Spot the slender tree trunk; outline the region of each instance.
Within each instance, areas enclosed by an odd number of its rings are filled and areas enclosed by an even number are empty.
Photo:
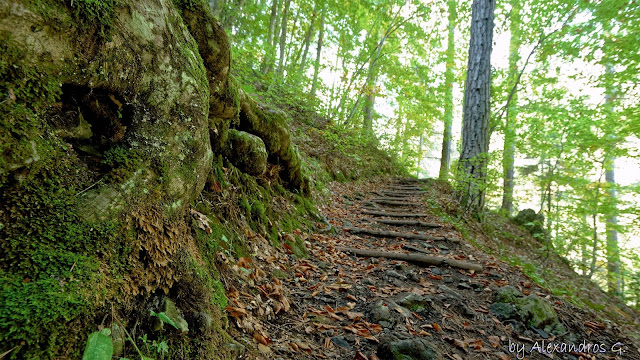
[[[278,66],[277,71],[278,74],[281,75],[284,73],[285,46],[287,34],[287,27],[288,15],[290,7],[291,0],[285,0],[285,7],[283,11],[281,27],[281,31],[279,49],[280,53]]]
[[[317,2],[316,2],[310,21],[310,23],[306,33],[305,34],[304,40],[302,45],[297,53],[293,63],[297,64],[299,58],[302,52],[302,59],[300,60],[300,64],[298,68],[298,73],[302,73],[306,65],[307,58],[310,46],[311,40],[315,31],[314,26],[316,21],[317,13]]]
[[[587,243],[586,239],[582,236],[585,234],[587,229],[589,228],[587,215],[585,214],[583,218],[582,228],[580,233],[581,245],[581,256],[582,258],[581,263],[582,275],[588,275],[588,267],[587,265],[589,261],[589,252],[587,247]]]
[[[403,3],[398,9],[385,32],[380,41],[377,45],[375,52],[375,56],[371,59],[365,83],[367,87],[375,85],[375,77],[377,61],[379,60],[381,53],[382,48],[388,38],[398,27],[399,16],[401,11],[404,6]],[[359,95],[349,114],[344,122],[345,127],[348,124],[354,115],[362,98],[362,95]],[[377,32],[374,33],[374,38],[377,38]]]
[[[608,277],[607,275],[608,291],[611,295],[619,297],[623,295],[621,269],[617,229],[616,203],[615,205],[617,195],[615,187],[615,157],[608,157],[605,175],[605,180],[607,183],[608,200],[614,203],[609,206],[614,210],[609,210],[606,219],[606,241],[607,267]]]
[[[421,169],[421,162],[423,158],[423,149],[424,139],[424,135],[422,132],[420,135],[418,156],[416,170],[416,177],[419,178]]]
[[[325,11],[323,7],[321,18],[318,38],[316,55],[316,59],[314,65],[314,75],[311,89],[310,93],[314,97],[317,89],[318,77],[320,66],[321,56],[323,41],[324,29]]]
[[[209,4],[213,14],[218,20],[222,20],[221,18],[223,10],[227,5],[226,4],[227,0],[209,0]]]
[[[374,90],[367,89],[369,92],[366,97],[363,112],[364,110],[363,130],[363,134],[369,137],[374,136],[373,127],[373,110],[375,103],[375,98],[371,92]],[[371,85],[374,86],[375,84]]]
[[[300,8],[297,8],[295,13],[293,13],[293,25],[288,35],[289,39],[284,42],[291,45],[286,47],[285,56],[285,60],[282,67],[292,69],[295,65],[298,59],[292,60],[292,54],[296,51],[294,46],[290,44],[295,44],[294,39],[298,26],[298,21],[300,17]]]
[[[455,70],[455,27],[457,20],[456,2],[452,0],[448,0],[448,7],[449,14],[448,21],[448,42],[446,54],[445,84],[444,121],[444,127],[442,151],[439,175],[439,180],[445,180],[448,178],[451,152],[453,113],[454,108],[453,103],[453,90],[455,78],[454,72]]]
[[[275,29],[277,21],[278,15],[279,0],[273,0],[271,11],[269,27],[266,48],[266,55],[263,63],[262,70],[263,73],[266,74],[270,71],[271,64],[273,63],[275,56],[275,46],[274,42],[275,36]]]
[[[509,217],[513,211],[514,174],[515,160],[516,124],[518,111],[517,100],[517,93],[514,92],[508,105],[505,121],[504,132],[503,165],[503,195],[501,208]],[[509,72],[508,83],[510,88],[516,85],[519,75],[518,68],[519,54],[522,41],[520,37],[520,25],[522,21],[520,13],[521,2],[517,0],[511,0],[512,9],[510,15],[510,31],[511,35],[510,44]]]
[[[598,215],[597,211],[592,215],[593,227],[593,238],[592,245],[591,262],[589,268],[588,278],[592,278],[596,268],[597,254],[598,241],[597,224],[597,219]]]
[[[490,61],[492,46],[495,0],[474,0],[472,7],[472,16],[467,77],[465,87],[463,120],[462,145],[462,150],[459,161],[462,171],[462,189],[461,200],[462,204],[468,211],[478,214],[482,212],[484,205],[486,178],[486,171],[488,159],[490,103],[491,67]]]
[[[593,236],[591,259],[588,276],[591,280],[596,268],[598,248],[598,242],[597,219],[599,214],[599,210],[600,192],[602,181],[602,171],[598,181],[595,191],[594,202],[595,206],[593,210],[592,216]],[[603,162],[602,166],[602,170],[605,171],[605,165]]]
[[[623,297],[624,291],[622,281],[622,276],[617,229],[617,197],[615,177],[615,162],[616,136],[615,129],[606,136],[610,142],[609,147],[605,149],[605,179],[607,186],[607,205],[605,213],[606,233],[607,282],[609,294],[619,297]],[[607,124],[607,129],[612,129],[619,119],[616,116],[614,107],[618,90],[614,85],[615,71],[611,57],[611,52],[615,51],[615,47],[610,38],[606,37],[603,49],[605,53],[604,62],[605,60],[605,108]],[[610,31],[612,24],[603,24],[604,31]]]

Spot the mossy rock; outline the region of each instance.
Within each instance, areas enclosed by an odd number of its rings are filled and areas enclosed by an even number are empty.
[[[511,304],[515,304],[517,299],[521,298],[523,296],[522,293],[512,286],[508,285],[502,287],[497,290],[496,295],[497,302],[507,303]]]
[[[425,340],[416,338],[417,339],[412,339],[393,341],[384,342],[378,347],[377,355],[383,360],[441,360],[442,357],[441,353],[436,346]]]
[[[564,327],[560,324],[556,313],[552,305],[546,300],[541,298],[534,294],[531,294],[525,298],[520,299],[516,302],[516,306],[519,316],[527,325],[556,334],[564,333]]]
[[[226,150],[228,158],[238,169],[252,176],[259,176],[265,173],[267,166],[267,160],[268,154],[264,142],[258,137],[243,131],[239,131],[234,129],[229,129],[229,145]]]

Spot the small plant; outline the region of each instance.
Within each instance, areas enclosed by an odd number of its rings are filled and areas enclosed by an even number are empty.
[[[83,355],[82,360],[111,360],[113,353],[113,343],[110,336],[112,331],[108,328],[105,328],[100,331],[96,331],[90,334],[88,338],[87,344]]]
[[[153,310],[152,312],[151,310],[150,315],[154,317],[158,317],[162,323],[165,323],[172,326],[176,329],[178,329],[178,327],[174,321],[167,316],[164,312],[156,313]]]

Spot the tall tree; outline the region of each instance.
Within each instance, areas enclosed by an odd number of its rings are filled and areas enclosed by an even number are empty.
[[[514,174],[515,158],[516,126],[518,106],[517,101],[517,93],[515,90],[508,104],[505,116],[504,133],[503,164],[503,193],[501,209],[509,216],[513,211]],[[515,87],[518,80],[518,61],[520,60],[521,34],[520,26],[522,21],[520,13],[521,2],[517,0],[511,0],[511,10],[509,19],[510,23],[510,35],[509,75],[507,81],[509,88]]]
[[[265,75],[269,72],[275,58],[275,43],[276,25],[278,17],[278,9],[280,4],[279,0],[273,0],[271,8],[271,12],[269,24],[268,34],[266,48],[266,55],[264,61],[262,65],[262,71]]]
[[[456,3],[454,0],[448,0],[448,38],[446,54],[445,87],[444,120],[444,128],[441,161],[439,175],[439,179],[444,181],[448,177],[451,152],[453,113],[453,93],[454,81],[455,59],[455,28],[457,16]]]
[[[324,6],[321,10],[321,15],[319,32],[316,51],[316,59],[314,63],[314,74],[312,82],[311,90],[310,92],[311,96],[315,96],[317,88],[320,65],[323,42],[323,40],[325,25],[325,10]]]
[[[281,29],[279,48],[280,53],[278,67],[276,72],[281,76],[284,72],[285,46],[287,35],[287,27],[288,15],[291,3],[291,0],[285,0],[285,7],[283,11]]]
[[[495,0],[473,0],[467,77],[465,85],[462,140],[462,150],[459,161],[461,188],[461,203],[469,211],[473,213],[480,213],[484,206],[489,139],[490,96],[491,74],[491,57],[493,33],[493,24],[495,5]]]

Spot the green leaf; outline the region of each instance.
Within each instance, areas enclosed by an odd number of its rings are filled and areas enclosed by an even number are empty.
[[[163,312],[162,312],[158,314],[158,316],[160,319],[162,321],[172,326],[177,329],[178,329],[178,327],[173,320],[172,320]]]
[[[152,316],[156,316],[163,322],[168,324],[172,326],[176,329],[180,329],[178,327],[173,320],[166,315],[167,314],[163,312],[159,313],[155,313],[154,311],[151,311],[150,314]]]
[[[102,332],[95,331],[89,335],[88,340],[82,359],[85,360],[111,360],[113,353],[113,344],[111,338],[105,334],[105,329],[110,334],[110,330],[105,328]]]

